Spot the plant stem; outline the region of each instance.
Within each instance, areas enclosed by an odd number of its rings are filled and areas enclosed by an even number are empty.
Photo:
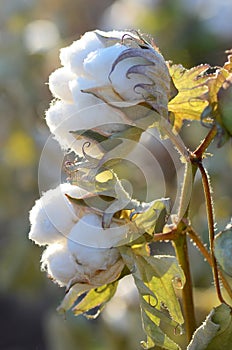
[[[215,136],[217,132],[216,125],[210,131],[198,148],[192,153],[189,152],[189,157],[186,156],[186,153],[182,152],[182,154],[186,161],[186,168],[184,180],[181,195],[178,215],[178,219],[179,223],[177,227],[177,231],[180,234],[173,241],[178,261],[184,272],[186,278],[186,282],[183,289],[182,293],[184,314],[185,314],[186,330],[188,341],[190,341],[193,333],[196,327],[196,323],[194,305],[193,298],[192,283],[189,260],[186,232],[183,224],[180,220],[188,218],[189,207],[190,197],[193,186],[193,181],[195,177],[196,172],[199,167],[199,161],[201,164],[201,161],[203,154]],[[213,263],[213,268],[217,271],[213,274],[218,277],[216,264]],[[220,283],[217,277],[217,285]],[[215,259],[213,255],[212,254],[212,259]],[[211,223],[213,225],[213,219]]]
[[[196,245],[200,251],[211,267],[213,266],[212,257],[211,255],[204,245],[199,236],[193,229],[192,227],[188,227],[187,230],[188,233],[190,237]],[[218,271],[219,275],[222,283],[230,298],[232,299],[232,291],[230,286],[228,282],[221,271],[219,269]]]
[[[210,185],[208,175],[201,161],[198,162],[198,167],[201,173],[202,178],[202,182],[204,190],[206,205],[207,214],[208,222],[209,237],[211,256],[212,254],[212,265],[214,280],[216,291],[219,299],[221,303],[225,303],[224,299],[221,293],[219,277],[218,276],[218,271],[216,259],[213,252],[214,236],[214,222],[213,205],[212,201]]]
[[[217,133],[217,129],[216,125],[214,125],[205,138],[199,146],[199,148],[198,146],[194,152],[193,152],[196,158],[201,159],[202,159],[203,154],[210,144],[212,140],[213,140]]]
[[[182,229],[178,236],[173,242],[179,264],[183,270],[186,280],[185,284],[182,291],[182,298],[184,314],[186,327],[187,340],[190,341],[194,332],[196,328],[196,323],[194,306],[193,299],[192,281],[191,276],[189,260],[187,241],[186,232]]]
[[[190,159],[186,160],[186,165],[184,179],[181,194],[178,215],[177,219],[178,221],[177,226],[175,232],[175,236],[172,242],[174,246],[178,262],[184,273],[186,280],[185,284],[182,290],[182,296],[183,310],[185,321],[187,339],[189,343],[196,328],[196,324],[195,311],[193,297],[193,290],[191,273],[190,268],[188,248],[187,241],[185,220],[188,220],[189,205],[191,196],[191,192],[193,187],[193,182],[197,169],[196,165],[190,163]]]

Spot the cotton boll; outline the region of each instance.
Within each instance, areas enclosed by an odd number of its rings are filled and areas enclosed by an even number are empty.
[[[29,239],[33,240],[36,244],[41,245],[43,245],[55,243],[63,240],[64,239],[64,235],[60,233],[52,223],[47,215],[45,210],[43,208],[42,204],[40,200],[37,200],[34,206],[31,210],[29,214],[29,219],[31,224],[31,228],[29,234]]]
[[[83,65],[86,72],[96,80],[98,86],[103,85],[107,85],[110,83],[109,79],[109,75],[111,71],[113,63],[120,54],[127,49],[125,45],[117,44],[106,48],[100,49],[94,52],[91,52],[84,61]]]
[[[73,134],[69,133],[76,130],[75,124],[77,124],[78,119],[77,114],[78,112],[73,104],[68,104],[62,101],[57,101],[55,104],[51,105],[49,109],[46,112],[46,121],[49,128],[52,134],[54,134],[55,138],[59,143],[63,149],[68,149],[72,147],[72,145],[76,140]]]
[[[141,87],[136,87],[137,84],[152,84],[152,80],[143,75],[139,74],[131,74],[127,77],[127,72],[132,66],[137,65],[143,65],[148,63],[144,59],[138,58],[129,59],[125,59],[117,64],[114,70],[110,76],[111,81],[114,88],[120,95],[124,99],[129,101],[134,100],[139,100],[144,98],[145,92]]]
[[[78,261],[85,268],[85,272],[91,274],[98,270],[104,270],[113,264],[118,260],[119,256],[118,250],[115,248],[101,248],[103,245],[102,238],[103,237],[99,237],[104,230],[100,227],[100,221],[96,214],[90,214],[85,216],[80,220],[81,224],[79,225],[75,225],[71,231],[68,237],[68,248],[73,255]],[[79,242],[79,237],[81,240],[81,245]],[[83,238],[86,234],[86,239]],[[96,237],[94,243],[94,236]],[[100,249],[98,247],[100,244]],[[92,229],[92,233],[90,232]]]
[[[94,272],[98,270],[104,270],[115,263],[118,260],[119,256],[118,250],[115,248],[104,248],[110,245],[109,238],[107,242],[107,233],[109,236],[112,232],[104,232],[101,226],[101,221],[99,217],[95,214],[87,214],[79,221],[80,225],[76,224],[71,231],[67,238],[68,242],[68,247],[70,251],[73,255],[84,267],[86,272],[90,273]],[[106,240],[106,246],[105,243],[105,238]]]
[[[70,149],[79,155],[83,155],[83,146],[88,139],[82,137],[71,133],[71,131],[86,130],[100,127],[103,132],[121,131],[124,128],[123,115],[120,111],[94,98],[90,95],[79,92],[80,97],[79,102],[83,106],[86,100],[86,108],[81,109],[77,104],[68,104],[62,101],[57,101],[53,106],[52,104],[46,113],[46,121],[49,128],[63,149],[67,150]],[[93,156],[98,157],[102,155],[100,145],[91,141],[90,145],[87,153]],[[97,104],[92,105],[87,103],[88,99],[91,104],[94,100]]]
[[[62,65],[66,66],[70,68],[72,72],[76,73],[78,75],[82,75],[83,73],[83,62],[89,53],[103,47],[103,45],[98,38],[94,32],[87,32],[78,40],[73,42],[71,45],[60,50],[60,58]]]
[[[92,94],[83,92],[83,90],[84,90],[95,87],[96,86],[96,82],[85,77],[78,77],[74,80],[70,81],[69,85],[73,98],[73,100],[78,109],[80,110],[88,108],[91,108],[91,106],[95,106],[99,103],[99,99],[93,95]]]
[[[119,258],[119,254],[116,248],[107,249],[95,248],[87,247],[73,242],[68,245],[71,252],[73,256],[78,262],[82,267],[85,274],[91,276],[98,270],[105,270],[116,262]]]
[[[59,244],[53,244],[49,246],[43,253],[41,260],[41,269],[47,271],[48,275],[52,277],[60,286],[64,286],[68,284],[70,280],[76,276],[78,272],[78,266],[69,251],[67,250],[65,245]]]
[[[49,77],[49,88],[52,93],[54,97],[59,98],[67,102],[73,102],[73,100],[71,92],[69,86],[70,81],[72,81],[75,77],[75,75],[67,68],[65,66],[54,71]]]
[[[88,125],[95,125],[94,121],[87,123],[88,119],[87,120],[88,114],[85,110],[81,115],[79,109],[76,105],[72,104],[68,104],[62,101],[57,101],[55,104],[50,106],[46,113],[46,121],[50,131],[54,134],[55,138],[59,143],[62,149],[67,150],[72,150],[77,154],[83,156],[83,145],[89,140],[75,134],[71,132],[86,129],[88,129]],[[98,147],[97,147],[92,142],[88,148],[88,154],[94,156],[98,156],[100,152]]]
[[[65,236],[69,233],[74,224],[78,221],[78,217],[75,212],[73,207],[64,194],[72,190],[74,186],[70,184],[61,184],[61,185],[44,193],[42,197],[38,200],[36,202],[30,213],[31,229],[29,233],[29,238],[39,245],[43,245],[50,244],[57,242],[63,241]]]
[[[103,229],[102,226],[102,218],[96,214],[86,214],[74,225],[68,237],[71,245],[75,243],[75,242],[84,246],[94,248],[111,248],[119,245],[121,241],[127,238],[129,229],[128,225],[119,225],[113,222],[109,228]]]
[[[76,80],[71,83],[71,89],[73,96],[76,105],[80,107],[78,115],[78,128],[89,129],[96,129],[100,132],[105,133],[119,132],[125,128],[125,124],[129,122],[126,118],[125,114],[120,110],[111,106],[92,95],[88,93],[82,92],[82,81]]]

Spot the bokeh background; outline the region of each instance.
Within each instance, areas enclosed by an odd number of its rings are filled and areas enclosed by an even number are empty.
[[[232,48],[232,2],[228,0],[118,0],[94,0],[0,0],[0,157],[1,161],[0,192],[0,350],[73,350],[140,349],[139,341],[143,338],[136,292],[128,278],[121,284],[117,295],[97,320],[86,321],[83,317],[75,318],[69,313],[66,320],[56,314],[56,308],[65,292],[46,278],[45,274],[40,272],[39,262],[42,250],[27,239],[29,229],[28,212],[39,195],[37,174],[40,155],[49,133],[44,120],[44,112],[48,107],[52,97],[46,84],[49,74],[59,66],[58,54],[59,48],[68,45],[86,31],[98,28],[103,30],[133,28],[150,33],[166,59],[177,63],[181,63],[187,68],[206,62],[213,66],[222,64],[226,59],[225,50]],[[223,228],[231,216],[232,193],[231,178],[232,160],[231,145],[229,141],[223,148],[217,149],[216,144],[210,149],[216,155],[207,161],[214,188],[215,210],[219,230]],[[202,320],[211,307],[217,303],[212,287],[212,277],[209,269],[195,248],[191,246],[191,264],[195,288],[195,299],[198,306],[198,323]],[[207,244],[207,225],[200,179],[197,177],[191,208],[193,223]],[[192,150],[208,131],[194,123],[182,131],[182,137]],[[50,181],[54,175],[57,147],[50,149],[50,160],[44,170],[44,177]]]

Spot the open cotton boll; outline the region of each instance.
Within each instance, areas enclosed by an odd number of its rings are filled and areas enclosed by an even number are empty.
[[[57,187],[46,192],[43,195],[39,200],[37,200],[34,206],[30,212],[30,217],[31,228],[29,234],[29,238],[37,244],[42,245],[50,244],[58,242],[63,241],[65,236],[69,233],[74,224],[78,221],[78,217],[75,212],[73,207],[64,194],[72,190],[74,191],[73,187],[77,187],[72,185],[67,183],[68,184],[62,184]]]
[[[103,233],[104,230],[101,227],[101,222],[97,215],[93,214],[88,214],[83,217],[80,221],[80,225],[76,224],[71,231],[67,238],[68,249],[83,267],[86,273],[90,273],[94,272],[98,270],[104,270],[115,263],[119,258],[120,256],[116,248],[102,248],[107,246],[107,244],[109,245],[109,241],[104,245],[104,240],[106,237]],[[109,230],[107,234],[110,234]],[[86,234],[86,238],[84,237]]]
[[[75,243],[75,242],[84,246],[95,248],[111,248],[119,245],[121,241],[126,239],[128,235],[129,226],[125,225],[119,225],[113,222],[111,224],[110,228],[102,229],[102,218],[96,214],[86,214],[74,225],[68,236],[71,245]]]
[[[70,253],[67,249],[65,245],[59,244],[52,244],[46,248],[46,249],[43,253],[41,260],[41,269],[47,271],[48,275],[56,281],[60,286],[64,286],[68,285],[69,281],[73,279],[77,275],[78,271],[78,266]]]
[[[50,107],[46,112],[46,121],[49,128],[51,132],[59,143],[62,149],[66,150],[70,150],[74,151],[77,155],[83,155],[82,149],[84,144],[87,141],[82,139],[77,140],[77,137],[70,131],[73,131],[85,129],[86,123],[85,118],[80,119],[80,115],[79,110],[74,104],[69,104],[62,101],[57,101],[56,103],[50,106]],[[92,143],[88,149],[88,153],[95,155],[99,155],[99,151]],[[88,114],[85,113],[84,118]]]
[[[95,81],[91,82],[91,81],[83,78],[79,78],[71,82],[70,86],[76,106],[79,111],[78,115],[79,117],[79,129],[83,128],[84,129],[92,129],[97,128],[103,131],[110,132],[108,133],[121,131],[125,127],[125,123],[129,122],[124,113],[120,110],[109,105],[93,95],[89,93],[81,91],[96,86]]]
[[[75,141],[75,139],[71,133],[69,133],[70,130],[68,126],[68,129],[67,127],[68,121],[67,123],[66,118],[69,122],[69,118],[75,118],[75,115],[72,114],[77,112],[73,109],[73,105],[67,105],[65,102],[61,101],[57,101],[57,102],[50,106],[50,107],[46,112],[46,122],[49,128],[51,133],[55,136],[55,138],[59,143],[62,149],[69,149],[71,144]]]
[[[63,149],[67,149],[71,148],[71,146],[75,141],[75,137],[69,132],[76,129],[75,125],[78,121],[77,112],[78,112],[73,104],[69,104],[62,101],[58,101],[51,106],[46,112],[46,122],[52,134],[54,134],[55,138],[59,143]]]
[[[114,70],[110,76],[111,82],[114,88],[123,99],[128,101],[135,100],[139,100],[144,99],[145,91],[140,87],[136,87],[137,84],[150,84],[153,82],[149,78],[144,75],[131,73],[127,77],[127,72],[132,66],[148,64],[146,63],[148,62],[141,58],[131,58],[129,59],[125,59],[117,64]]]
[[[60,52],[60,56],[61,64],[70,68],[72,72],[73,72],[78,75],[82,75],[83,73],[83,62],[89,53],[103,47],[103,45],[100,41],[97,36],[94,32],[86,32],[79,40],[75,41],[69,46],[61,49]]]
[[[69,83],[74,79],[75,79],[75,75],[67,68],[65,66],[54,71],[49,77],[49,88],[52,93],[54,97],[61,99],[67,102],[73,102],[72,94],[69,87]]]
[[[95,248],[87,247],[74,242],[68,245],[71,252],[73,256],[83,268],[83,272],[87,275],[92,276],[96,271],[101,270],[105,270],[112,265],[118,260],[120,256],[116,248],[107,249]]]
[[[83,90],[90,89],[88,88],[92,88],[97,85],[96,84],[95,80],[91,80],[85,77],[78,77],[74,80],[70,81],[69,85],[71,93],[72,93],[73,99],[76,106],[79,110],[95,107],[98,103],[102,103],[102,101],[98,101],[100,100],[92,94],[83,92]]]
[[[40,200],[37,200],[35,204],[31,210],[29,214],[29,219],[31,224],[31,228],[29,234],[29,239],[33,240],[36,244],[41,245],[43,245],[55,243],[64,240],[64,235],[59,232],[53,224],[44,209]]]
[[[115,60],[121,53],[127,49],[127,47],[123,45],[119,44],[117,44],[106,48],[100,49],[94,52],[91,52],[84,61],[83,65],[85,70],[90,76],[96,80],[98,86],[103,85],[107,85],[110,83],[109,79],[109,75],[111,71],[112,67],[113,64]],[[124,80],[124,77],[120,77],[123,78]]]
[[[80,99],[86,101],[86,108],[79,108],[77,104],[69,104],[62,101],[58,101],[47,110],[46,115],[46,121],[49,128],[63,149],[67,150],[70,149],[79,155],[83,156],[83,146],[88,139],[82,137],[71,133],[71,131],[86,130],[98,128],[100,131],[108,133],[120,131],[124,128],[124,116],[121,111],[108,105],[97,99],[96,100],[90,95],[86,93],[81,93],[78,89],[78,92]],[[96,145],[92,140],[90,145],[88,148],[88,154],[97,157],[101,155],[100,143]],[[97,103],[93,105],[87,104],[89,99],[92,104],[93,100]]]

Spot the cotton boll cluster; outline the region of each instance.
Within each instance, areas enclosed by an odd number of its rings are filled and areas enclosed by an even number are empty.
[[[127,236],[128,230],[127,226],[112,223],[111,227],[107,229],[102,229],[102,219],[96,212],[89,213],[90,208],[71,204],[66,195],[66,194],[74,198],[82,198],[91,194],[76,186],[65,183],[52,190],[47,191],[35,204],[30,213],[31,229],[29,233],[29,238],[39,245],[48,245],[42,256],[42,269],[47,270],[49,276],[61,286],[67,286],[71,280],[75,280],[81,283],[91,284],[91,279],[101,271],[105,271],[111,268],[115,263],[121,259],[118,251],[115,247]],[[118,273],[123,267],[123,262],[119,267]]]
[[[86,139],[69,132],[84,130],[94,130],[103,135],[109,136],[116,132],[122,131],[129,125],[134,125],[134,120],[128,114],[127,107],[135,106],[146,101],[153,92],[155,103],[155,110],[165,114],[167,109],[168,97],[170,85],[170,78],[167,66],[161,54],[150,46],[145,49],[140,47],[138,43],[141,38],[130,32],[116,31],[108,32],[95,31],[85,33],[81,38],[65,48],[61,49],[60,56],[62,67],[53,72],[49,79],[49,87],[53,95],[58,101],[52,103],[46,114],[46,121],[51,131],[64,150],[70,149],[79,155],[83,155],[83,145]],[[88,149],[88,153],[95,156],[102,154],[98,146],[91,144],[92,148]]]
[[[102,183],[99,191],[93,189],[86,179],[95,179],[99,169],[109,160],[116,158],[121,159],[138,145],[138,140],[144,130],[155,122],[157,115],[166,116],[170,84],[170,77],[166,63],[161,54],[138,34],[122,31],[102,32],[98,30],[84,34],[81,38],[59,52],[62,66],[51,74],[49,80],[49,87],[55,99],[46,113],[46,121],[51,132],[64,150],[70,150],[85,158],[80,160],[77,156],[78,184],[89,191],[70,184],[63,184],[43,194],[36,202],[30,213],[31,230],[28,237],[37,244],[47,246],[42,256],[42,269],[46,270],[49,276],[61,286],[68,286],[78,283],[86,288],[107,284],[117,279],[124,266],[123,261],[117,247],[133,240],[144,232],[144,225],[137,225],[137,220],[132,222],[129,215],[121,212],[131,200],[131,196],[119,186],[120,191],[116,191],[119,181],[116,175],[106,186]],[[101,206],[101,194],[108,196],[107,205]],[[140,120],[147,119],[149,124],[140,124]],[[108,142],[110,137],[110,142],[103,148],[102,140]],[[88,204],[88,199],[92,199],[93,207]],[[136,200],[133,205],[139,206]],[[86,149],[86,141],[88,146],[88,153]],[[129,210],[135,209],[130,205]],[[134,138],[135,128],[137,133]]]

